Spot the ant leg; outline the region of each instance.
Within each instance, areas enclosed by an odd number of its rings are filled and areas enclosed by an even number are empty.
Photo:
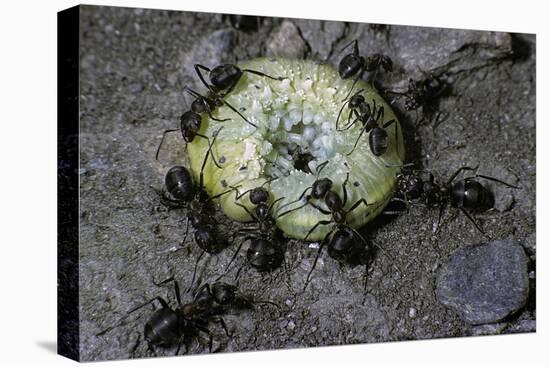
[[[215,195],[211,197],[208,197],[210,198],[206,201],[211,201],[220,197],[231,192],[232,191],[234,190],[227,190],[219,194]]]
[[[349,172],[346,174],[346,178],[343,183],[342,186],[344,198],[343,199],[343,203],[342,207],[346,207],[345,206],[347,202],[347,196],[348,198],[346,186],[349,180]]]
[[[212,146],[213,146],[218,135],[218,134],[223,127],[222,127],[216,131],[213,135],[213,139],[211,143],[207,136],[206,138],[208,139],[209,145],[208,151],[203,160],[201,167],[200,173],[199,188],[202,189],[203,187],[203,172],[207,162],[208,158],[210,154],[213,158],[214,161],[214,156],[212,150]],[[217,166],[220,168],[222,167]]]
[[[361,131],[352,149],[349,153],[345,154],[348,156],[351,155],[356,148],[360,139],[366,130],[366,125],[361,128]]]
[[[260,76],[266,77],[271,79],[281,81],[288,78],[286,77],[273,77],[262,72],[257,71],[248,69],[242,69],[243,74],[245,72],[246,72]]]
[[[351,45],[354,44],[353,51],[354,54],[359,54],[358,43],[358,41],[357,40],[353,40],[341,49],[340,53],[344,51],[346,49]]]
[[[360,199],[352,205],[352,207],[347,211],[346,215],[350,213],[357,208],[360,204],[364,204],[367,208],[375,203],[369,205],[365,198],[362,198]]]
[[[216,320],[224,330],[226,334],[228,337],[232,337],[232,334],[230,333],[224,320],[222,317],[220,317]]]
[[[199,256],[196,261],[194,268],[192,279],[189,287],[187,288],[186,293],[191,289],[195,281],[198,265],[201,259],[206,252],[207,251],[202,250],[201,254]]]
[[[159,145],[156,152],[155,159],[156,160],[158,161],[158,157],[163,143],[166,135],[167,133],[176,132],[180,130],[178,129],[168,129],[163,132],[163,136]]]
[[[349,104],[345,103],[344,103],[339,111],[336,122],[335,126],[337,131],[340,131],[339,126],[339,121],[344,108],[345,108],[345,106]],[[349,119],[348,117],[348,121],[349,123]]]
[[[317,223],[310,229],[306,235],[303,240],[306,241],[309,236],[319,225],[327,225],[332,223],[332,221],[328,220],[322,220]]]
[[[284,199],[285,199],[285,197],[281,197],[275,200],[270,204],[268,208],[268,212],[271,213],[272,209],[276,203]]]
[[[434,231],[434,233],[437,233],[440,227],[441,220],[445,209],[445,205],[446,206],[443,202],[440,206],[437,223],[436,222],[436,227]]]
[[[467,210],[465,210],[465,209],[461,207],[459,208],[470,221],[476,228],[476,229],[488,239],[491,240],[492,238],[484,232]]]
[[[481,178],[485,179],[502,184],[508,187],[516,189],[520,189],[520,187],[518,186],[513,185],[493,177],[488,176],[479,174],[477,174],[474,176],[465,178],[465,180],[472,180],[476,178]]]
[[[285,207],[289,206],[295,203],[302,201],[305,195],[308,190],[312,189],[311,185],[310,187],[306,188],[299,197],[298,199],[285,204],[278,208],[278,211]],[[277,219],[278,218],[289,213],[293,211],[298,210],[309,204],[307,203],[305,203],[305,204],[301,206],[282,213],[283,214],[277,215]]]
[[[199,77],[202,82],[210,92],[215,93],[215,92],[212,88],[212,86],[207,83],[205,79],[200,70],[204,70],[204,71],[208,72],[212,71],[209,68],[199,64],[195,64],[194,67],[195,71]]]
[[[479,165],[475,166],[477,167],[472,167],[464,166],[459,168],[450,178],[447,182],[446,184],[447,186],[451,184],[461,172],[467,170],[471,171],[475,171],[478,169]]]
[[[227,266],[225,271],[215,280],[216,282],[218,281],[229,272],[231,265],[242,248],[242,247],[248,240],[252,238],[251,236],[247,236],[238,246],[237,249],[231,258],[230,261]]]
[[[359,120],[360,122],[360,116],[358,112],[354,110],[352,111],[350,111],[350,113],[348,116],[348,122],[343,129],[340,129],[340,131],[344,131],[348,130],[354,126]],[[355,115],[355,120],[354,120],[351,122],[350,122],[352,114],[353,112]]]
[[[323,214],[327,215],[331,215],[333,213],[330,211],[326,210],[315,204],[310,202],[309,205],[310,205],[319,211]]]
[[[256,217],[247,207],[240,203],[236,202],[233,203],[238,206],[239,206],[245,210],[252,219],[254,221],[258,222],[258,219]]]
[[[398,129],[397,122],[395,119],[391,119],[382,126],[385,129],[391,125],[394,124],[395,126],[395,143],[397,148],[396,149],[396,150],[399,155],[398,133]]]
[[[367,247],[368,243],[364,237],[355,229],[350,226],[346,225],[346,227],[350,229]],[[373,243],[373,245],[377,247],[381,252],[385,256],[389,259],[391,260],[395,257],[393,257],[383,248]],[[402,273],[398,267],[392,262],[391,263],[393,268],[402,276]]]
[[[209,351],[211,354],[212,350],[213,340],[213,335],[210,331],[206,326],[199,325],[195,325],[198,330],[203,332],[209,335]]]
[[[312,273],[315,268],[322,250],[326,241],[326,240],[331,233],[330,231],[321,242],[320,246],[313,263],[312,267],[308,273],[307,278],[306,276],[306,281],[304,285],[303,291],[305,292],[306,289],[310,281],[310,277]]]
[[[209,147],[209,153],[211,156],[214,163],[217,167],[221,169],[222,168],[219,164],[215,158],[213,153],[211,149],[213,146],[213,141],[211,142],[208,136],[201,134],[197,133],[196,136],[198,136],[202,138],[207,140]],[[220,129],[221,131],[221,128]],[[219,133],[219,130],[218,131]]]
[[[350,95],[359,79],[361,79],[366,68],[362,67],[355,79],[348,93],[344,99],[341,101],[343,102],[348,99],[349,95]]]
[[[254,128],[258,128],[259,127],[255,124],[251,122],[240,112],[234,107],[226,101],[222,99],[223,103],[233,111],[239,115],[242,119],[250,125],[254,127]]]

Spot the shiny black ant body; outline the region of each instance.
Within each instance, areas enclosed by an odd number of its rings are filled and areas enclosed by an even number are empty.
[[[519,189],[519,187],[495,178],[477,173],[478,167],[469,167],[465,166],[460,168],[444,183],[440,183],[432,173],[428,171],[406,169],[397,176],[397,188],[396,193],[398,197],[394,200],[403,202],[406,205],[421,205],[430,208],[434,208],[439,207],[440,210],[436,229],[439,228],[439,224],[445,208],[449,203],[453,208],[457,208],[464,214],[480,233],[487,236],[474,219],[471,213],[478,213],[486,211],[490,209],[494,206],[494,197],[491,191],[476,180],[479,179],[484,179],[498,183],[514,189]],[[455,181],[459,174],[464,171],[472,171],[476,172],[474,175]],[[389,212],[389,214],[394,214],[398,212]]]
[[[435,107],[434,105],[437,100],[448,92],[449,88],[449,84],[439,76],[429,73],[424,79],[418,80],[409,79],[408,88],[406,92],[402,92],[386,91],[386,93],[397,95],[397,98],[405,98],[404,108],[408,111],[416,111],[422,107],[423,114],[433,114]]]
[[[230,310],[252,309],[255,303],[268,303],[280,307],[276,304],[268,301],[253,301],[239,292],[236,286],[220,282],[212,284],[207,283],[194,289],[192,293],[193,298],[190,303],[183,304],[178,283],[174,278],[170,278],[155,285],[159,286],[170,282],[174,282],[174,291],[177,302],[177,308],[171,308],[169,302],[158,296],[130,310],[124,318],[144,307],[157,301],[162,307],[153,313],[145,324],[144,331],[144,337],[151,352],[156,355],[154,347],[168,348],[177,346],[176,355],[178,354],[183,344],[186,348],[186,354],[189,350],[191,342],[199,337],[201,332],[209,336],[209,351],[212,353],[213,335],[208,327],[210,323],[218,323],[223,329],[229,338],[231,335],[222,316]],[[99,336],[123,324],[121,323],[108,328],[97,334]]]
[[[347,263],[351,265],[357,265],[361,264],[366,265],[367,269],[372,257],[373,252],[371,244],[355,229],[347,223],[347,216],[362,204],[368,208],[375,204],[369,204],[363,197],[357,201],[347,210],[344,209],[347,203],[347,199],[348,195],[346,186],[349,181],[349,172],[342,185],[343,195],[343,200],[333,189],[333,182],[328,178],[317,179],[311,186],[305,189],[298,199],[283,206],[287,206],[300,201],[305,197],[307,202],[303,205],[289,210],[280,214],[279,217],[300,209],[307,205],[311,205],[322,213],[331,216],[331,220],[321,220],[317,223],[309,230],[304,238],[305,242],[313,232],[321,225],[333,225],[333,229],[323,238],[311,269],[308,274],[304,287],[306,289],[321,252],[324,247],[328,242],[328,255],[340,262]],[[327,210],[310,201],[314,199],[322,200],[328,209]],[[328,162],[325,162],[317,167],[317,176],[318,176]],[[306,196],[306,192],[310,190],[312,192]]]
[[[358,41],[354,40],[344,47],[342,51],[344,50],[353,44],[353,51],[342,58],[338,68],[339,74],[342,79],[347,79],[356,75],[356,77],[350,90],[344,99],[345,101],[347,99],[353,90],[357,82],[362,76],[365,71],[374,73],[369,77],[373,81],[380,68],[387,72],[393,72],[393,61],[389,56],[381,54],[374,54],[367,57],[362,56],[359,54]]]
[[[225,191],[213,196],[209,196],[204,187],[203,176],[203,172],[207,162],[212,146],[210,146],[204,157],[199,176],[199,184],[196,186],[187,168],[180,166],[172,167],[167,173],[165,179],[165,189],[161,191],[157,190],[161,198],[161,202],[170,209],[187,208],[187,213],[185,235],[181,243],[185,243],[188,233],[190,224],[195,229],[194,236],[195,242],[202,251],[196,262],[191,284],[193,284],[198,264],[205,253],[212,254],[217,254],[229,246],[228,240],[218,235],[215,230],[216,222],[210,210],[212,201],[232,191],[230,190]],[[217,135],[215,135],[212,142],[214,145]]]
[[[208,92],[206,96],[201,95],[189,87],[185,86],[184,89],[195,98],[191,105],[190,110],[183,113],[180,119],[180,129],[171,129],[165,130],[156,152],[155,159],[158,160],[159,153],[165,138],[168,133],[180,131],[185,142],[190,143],[198,136],[207,140],[210,146],[210,139],[206,136],[199,133],[202,122],[202,114],[204,113],[208,114],[209,118],[215,121],[222,122],[230,120],[231,119],[218,119],[213,117],[212,113],[216,108],[224,105],[223,99],[218,96]],[[215,163],[219,168],[219,166],[212,155],[212,157]]]
[[[204,85],[205,85],[209,92],[210,98],[212,98],[220,101],[236,113],[250,125],[256,128],[258,127],[243,116],[240,112],[223,99],[227,95],[232,91],[237,84],[244,73],[248,73],[280,81],[286,79],[283,77],[273,77],[261,72],[249,69],[240,69],[236,64],[223,64],[211,69],[200,64],[195,64],[194,67],[197,74]],[[201,71],[201,70],[206,71],[208,74],[209,84],[206,80]]]
[[[246,255],[248,263],[257,270],[261,272],[268,272],[272,271],[280,266],[284,259],[285,248],[282,243],[282,233],[275,226],[275,220],[273,216],[273,208],[276,203],[284,199],[283,197],[277,199],[268,204],[269,198],[269,193],[263,186],[277,178],[275,177],[265,182],[262,186],[251,189],[239,194],[237,186],[232,188],[235,190],[235,204],[244,209],[257,225],[257,228],[244,228],[237,231],[240,234],[248,234],[238,247],[229,263],[228,268],[234,260],[245,242],[250,241],[250,245]],[[246,195],[248,193],[250,202],[255,205],[254,212],[250,211],[246,206],[236,201]]]
[[[372,153],[376,156],[381,156],[387,151],[388,145],[388,134],[385,129],[394,124],[395,126],[395,140],[398,148],[397,140],[398,136],[397,120],[392,119],[384,123],[384,106],[377,107],[375,99],[373,99],[372,108],[361,93],[365,90],[360,90],[353,95],[347,103],[343,105],[339,112],[336,123],[336,129],[339,131],[344,131],[349,129],[355,125],[358,121],[362,124],[361,130],[351,151],[346,155],[351,155],[356,148],[360,139],[365,132],[369,134],[369,147]],[[349,106],[348,123],[341,129],[338,127],[339,119],[345,106]],[[352,116],[356,118],[350,123]]]

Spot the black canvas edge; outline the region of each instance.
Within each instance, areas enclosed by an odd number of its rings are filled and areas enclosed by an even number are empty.
[[[57,259],[58,263],[58,273],[57,292],[58,297],[57,322],[57,350],[58,354],[77,361],[80,359],[79,314],[79,181],[78,177],[79,159],[79,64],[80,6],[76,6],[57,13],[57,83],[58,93],[57,97],[58,135],[57,149],[58,225],[57,229],[58,239]]]

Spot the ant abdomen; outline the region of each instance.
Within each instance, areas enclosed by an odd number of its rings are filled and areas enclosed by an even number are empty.
[[[372,153],[376,156],[380,156],[386,152],[388,147],[388,135],[385,129],[379,127],[375,127],[369,134],[369,145]]]
[[[247,260],[251,266],[260,271],[272,271],[280,266],[284,258],[284,252],[281,247],[276,245],[271,241],[265,238],[253,238],[250,243],[250,246],[247,251]]]
[[[174,198],[181,201],[188,202],[193,198],[194,194],[194,185],[193,180],[189,172],[186,167],[180,166],[173,166],[167,173],[165,177],[165,186],[168,193]]]
[[[462,180],[453,184],[451,191],[451,206],[462,208],[480,212],[490,209],[494,206],[494,195],[480,183],[473,180]]]
[[[168,347],[176,344],[181,336],[181,332],[180,327],[183,322],[177,312],[169,308],[162,308],[154,313],[150,320],[145,324],[144,333],[145,340],[152,345]]]

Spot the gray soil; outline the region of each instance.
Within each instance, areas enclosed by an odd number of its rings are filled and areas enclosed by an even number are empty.
[[[175,252],[183,238],[185,210],[166,211],[150,186],[161,187],[168,167],[185,163],[185,147],[177,134],[164,145],[158,162],[154,158],[163,130],[178,128],[180,115],[189,108],[191,98],[183,93],[184,84],[201,91],[205,90],[192,70],[195,62],[209,66],[267,55],[282,55],[326,61],[336,66],[343,54],[338,53],[349,42],[357,38],[362,54],[386,53],[394,60],[394,73],[379,73],[379,83],[388,90],[406,90],[409,77],[422,78],[422,71],[448,71],[451,91],[439,100],[440,117],[421,124],[415,132],[416,112],[406,112],[401,101],[394,103],[406,133],[407,160],[431,170],[444,180],[462,165],[480,165],[479,172],[522,186],[517,190],[490,184],[496,198],[495,209],[476,216],[476,220],[493,239],[516,239],[530,258],[531,288],[535,280],[535,35],[396,26],[391,26],[388,32],[377,32],[365,24],[270,18],[264,19],[259,31],[249,34],[232,28],[228,20],[213,14],[85,6],[81,8],[80,101],[80,189],[80,277],[81,359],[88,360],[135,358],[151,355],[143,338],[143,326],[152,313],[153,305],[131,314],[123,324],[98,337],[100,331],[119,322],[131,308],[159,295],[176,305],[172,286],[157,286],[153,283],[174,276],[184,289],[189,285],[199,249],[190,241],[183,250]],[[224,318],[233,336],[228,338],[217,324],[209,325],[214,335],[214,350],[228,352],[524,332],[535,331],[534,290],[523,308],[495,324],[469,325],[458,312],[441,305],[436,298],[436,277],[440,268],[457,248],[487,241],[458,209],[447,208],[438,232],[433,232],[439,211],[412,206],[411,211],[394,218],[381,218],[368,225],[363,232],[379,249],[369,269],[366,293],[363,288],[366,267],[341,265],[323,251],[306,292],[301,290],[318,248],[300,241],[289,241],[285,267],[264,276],[245,266],[239,282],[240,290],[251,297],[276,302],[282,309],[266,304],[258,305],[252,310],[230,311]],[[200,265],[202,282],[212,282],[224,269],[235,250],[236,244]],[[209,353],[207,338],[196,340],[189,353]],[[229,236],[235,225],[224,219],[219,230]],[[174,355],[175,349],[155,348],[158,355]],[[239,266],[245,260],[242,256],[236,259]],[[224,280],[232,282],[232,273]],[[191,295],[183,294],[185,303]]]

